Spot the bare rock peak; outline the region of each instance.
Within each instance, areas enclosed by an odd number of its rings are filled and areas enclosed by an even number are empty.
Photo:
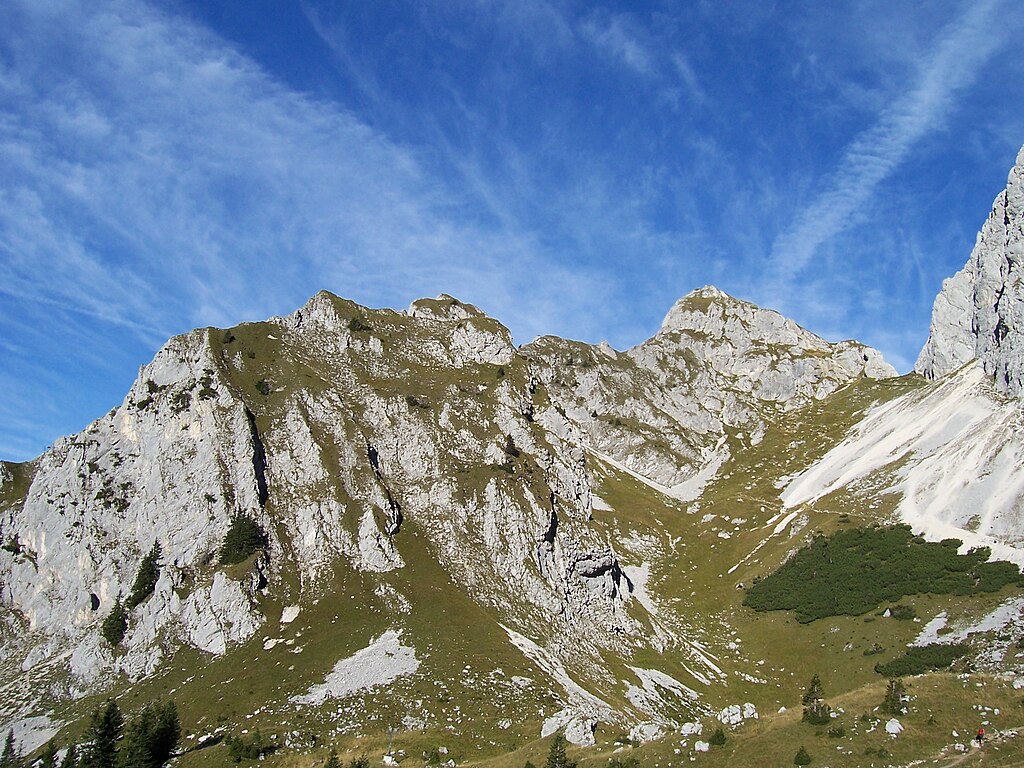
[[[958,369],[973,360],[978,360],[999,390],[1015,396],[1024,395],[1024,147],[1009,175],[1006,189],[997,196],[966,265],[956,275],[946,280],[934,303],[929,337],[918,358],[915,370],[929,379],[938,379]]]
[[[423,298],[413,301],[406,312],[412,317],[440,320],[460,320],[486,317],[486,314],[474,305],[465,303],[450,295],[443,293],[434,299]]]

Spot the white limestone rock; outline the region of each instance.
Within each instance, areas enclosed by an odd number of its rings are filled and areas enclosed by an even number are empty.
[[[930,335],[917,360],[915,370],[930,379],[938,379],[977,359],[1001,391],[1014,396],[1024,394],[1024,147],[1009,175],[1006,189],[997,196],[990,214],[977,237],[975,246],[965,267],[953,277],[946,280],[933,306]]]
[[[640,743],[647,743],[662,738],[666,732],[666,727],[662,724],[655,722],[645,722],[636,725],[630,731],[629,736],[632,741]]]
[[[877,351],[851,341],[829,343],[774,312],[731,297],[710,285],[681,298],[669,312],[656,336],[624,353],[544,336],[523,348],[561,417],[543,413],[546,428],[568,437],[568,421],[588,446],[665,487],[678,489],[680,499],[689,486],[698,487],[709,480],[729,455],[721,440],[728,428],[741,428],[756,445],[764,431],[766,412],[794,410],[815,399],[821,399],[858,377],[881,378],[897,375]]]
[[[553,716],[545,720],[542,726],[541,737],[544,738],[559,731],[563,731],[567,742],[581,746],[594,746],[596,742],[594,734],[597,724],[597,720],[589,714],[568,708],[560,711]]]
[[[264,519],[254,455],[258,452],[249,416],[223,378],[205,330],[172,339],[142,371],[122,405],[89,426],[82,434],[60,440],[35,462],[35,475],[23,504],[8,509],[0,521],[5,536],[15,535],[22,546],[21,553],[0,552],[1,600],[25,618],[27,630],[47,638],[24,658],[28,669],[70,648],[70,671],[80,679],[72,687],[99,684],[116,665],[131,678],[151,672],[158,660],[150,648],[164,631],[179,624],[174,588],[180,585],[182,574],[216,552],[232,514],[243,510],[258,520]],[[155,541],[161,545],[164,574],[155,594],[132,614],[123,657],[115,666],[109,652],[97,643],[98,626],[118,595],[128,593],[141,559]],[[207,608],[234,616],[230,639],[237,642],[252,632],[257,618],[245,607],[246,622],[237,620],[240,598],[235,596],[227,608],[214,599]],[[186,638],[201,634],[201,623],[181,631]],[[193,620],[207,622],[207,612],[196,612]]]

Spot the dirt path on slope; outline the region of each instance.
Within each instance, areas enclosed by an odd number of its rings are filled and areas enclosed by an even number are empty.
[[[935,763],[940,768],[954,768],[969,763],[973,765],[982,762],[985,757],[985,747],[978,748],[972,741],[967,752],[944,758],[938,758],[946,761]],[[1002,734],[1009,733],[1015,737],[1022,727],[1002,729],[986,738],[986,744],[998,744],[1007,741],[1007,737]]]
[[[984,759],[984,749],[972,748],[969,751],[949,758],[947,762],[938,764],[939,768],[952,768],[962,765],[968,761],[975,761],[979,762]]]

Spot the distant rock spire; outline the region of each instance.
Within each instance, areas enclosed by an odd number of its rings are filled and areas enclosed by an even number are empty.
[[[1006,189],[997,196],[990,214],[977,238],[975,246],[965,267],[953,277],[946,280],[933,308],[930,335],[917,360],[915,371],[931,379],[937,379],[977,359],[1001,391],[1017,396],[1024,394],[1024,147],[1009,175]]]

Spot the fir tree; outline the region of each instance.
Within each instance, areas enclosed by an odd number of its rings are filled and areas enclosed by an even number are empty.
[[[142,560],[129,596],[126,602],[128,610],[133,609],[144,601],[154,590],[159,577],[160,570],[158,562],[161,555],[161,549],[159,543],[154,541],[152,549]]]
[[[110,612],[103,621],[101,627],[101,632],[104,638],[109,642],[111,646],[117,647],[123,638],[127,630],[127,624],[128,614],[126,610],[119,594],[116,599],[115,603]]]
[[[22,764],[21,757],[17,748],[13,728],[7,734],[3,750],[0,754],[0,768],[20,768]]]
[[[567,760],[565,749],[565,740],[562,734],[558,732],[552,742],[547,759],[545,763],[545,768],[576,768],[576,763]]]
[[[794,766],[804,766],[809,765],[812,761],[811,757],[802,744],[794,759]]]
[[[802,704],[806,706],[816,702],[821,701],[824,697],[823,688],[819,676],[816,672],[812,678],[809,686],[802,698]]]
[[[157,709],[156,723],[153,735],[152,746],[153,756],[158,760],[157,765],[163,765],[171,757],[178,745],[181,735],[181,729],[176,706],[173,701],[168,701]]]
[[[81,757],[78,762],[79,768],[114,768],[117,764],[117,743],[122,734],[124,719],[115,701],[109,700],[106,704],[99,706],[94,710],[90,724],[85,734],[86,742],[83,747]]]
[[[240,563],[259,549],[265,549],[268,543],[267,535],[259,524],[252,517],[240,512],[234,515],[219,552],[220,562],[225,565]]]
[[[829,723],[831,719],[831,709],[823,700],[824,696],[823,687],[818,674],[814,674],[808,688],[803,696],[802,701],[805,706],[803,712],[802,721],[815,725],[823,725]]]
[[[905,687],[901,679],[896,678],[889,680],[887,691],[881,706],[882,711],[896,715],[903,714],[907,711],[904,704],[905,692]]]
[[[165,703],[149,703],[132,719],[126,730],[120,751],[119,768],[161,768],[171,756],[180,738],[180,727],[175,706],[172,700]]]

